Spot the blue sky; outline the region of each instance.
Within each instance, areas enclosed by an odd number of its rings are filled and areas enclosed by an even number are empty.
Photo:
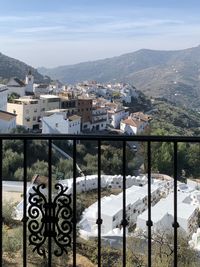
[[[180,49],[195,46],[200,44],[200,0],[168,0],[164,1],[160,0],[71,0],[0,0],[0,52],[19,59],[35,67],[42,66],[51,67],[76,63],[91,60],[115,56],[143,48],[158,49]]]

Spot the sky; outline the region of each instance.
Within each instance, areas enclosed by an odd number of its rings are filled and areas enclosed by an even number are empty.
[[[200,0],[135,0],[27,0],[0,0],[0,52],[20,60],[34,67],[54,67],[116,56],[138,50],[144,48],[150,49],[169,50],[182,49],[200,45]]]

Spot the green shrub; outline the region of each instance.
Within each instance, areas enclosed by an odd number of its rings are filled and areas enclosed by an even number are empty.
[[[3,249],[4,251],[8,256],[10,258],[14,256],[15,256],[15,254],[21,250],[22,246],[22,227],[15,228],[13,229],[8,229],[9,228],[4,225],[3,228]]]
[[[16,205],[16,203],[8,201],[4,201],[3,204],[3,221],[5,225],[10,226],[14,226],[12,225],[16,224],[16,221],[13,219]]]

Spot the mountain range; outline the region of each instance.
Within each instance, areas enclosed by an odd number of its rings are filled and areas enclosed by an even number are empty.
[[[37,70],[30,66],[18,60],[7,56],[1,53],[0,54],[0,80],[8,80],[12,77],[16,77],[22,80],[24,80],[26,75],[27,75],[29,70],[31,70],[32,74],[34,75],[34,79],[36,83],[47,83],[51,80],[50,79],[49,77],[46,77],[39,73]]]
[[[0,53],[0,80],[7,80],[12,77],[17,77],[23,80],[30,69],[35,77],[35,82],[44,83],[51,82],[49,76],[53,79],[59,80],[65,83],[72,84],[87,80],[95,80],[99,82],[124,82],[132,84],[138,89],[150,97],[163,98],[175,103],[180,106],[192,108],[199,110],[200,98],[200,46],[195,47],[182,50],[170,51],[162,51],[143,49],[116,57],[70,65],[62,66],[53,69],[41,68],[37,70],[23,62],[7,56]]]
[[[73,65],[68,65],[50,69],[44,68],[39,68],[38,71],[44,75],[47,75],[54,79],[57,79],[63,82],[72,84],[78,82],[86,80],[95,80],[99,82],[127,82],[132,84],[149,96],[165,98],[180,105],[198,108],[200,101],[200,46],[195,47],[182,50],[168,51],[163,51],[144,49],[139,50],[135,52],[126,54],[119,56],[95,61],[85,62]]]

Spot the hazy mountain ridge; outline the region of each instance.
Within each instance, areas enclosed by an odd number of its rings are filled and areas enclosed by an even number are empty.
[[[58,79],[66,83],[74,83],[86,80],[96,80],[100,82],[118,81],[131,83],[146,94],[155,97],[164,97],[182,105],[190,105],[191,103],[197,107],[200,102],[200,46],[197,47],[174,51],[160,51],[144,49],[131,53],[126,54],[116,57],[94,61],[59,67],[51,69],[42,68],[38,70],[42,73],[48,75],[54,79]]]
[[[22,80],[24,80],[26,75],[30,69],[34,76],[35,82],[48,82],[51,80],[48,78],[46,78],[37,71],[37,70],[21,61],[7,56],[1,53],[0,54],[0,79],[3,80],[8,80],[12,77],[16,77]]]

